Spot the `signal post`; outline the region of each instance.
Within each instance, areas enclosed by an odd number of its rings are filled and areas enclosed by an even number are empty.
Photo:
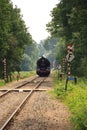
[[[66,81],[65,90],[67,90],[67,85],[69,80],[73,80],[75,79],[71,77],[71,71],[70,73],[71,67],[71,62],[75,57],[73,53],[73,51],[74,45],[68,44],[67,49],[68,54],[66,55],[67,65],[67,76]]]

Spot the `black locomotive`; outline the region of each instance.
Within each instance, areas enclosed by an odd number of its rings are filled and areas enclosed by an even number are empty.
[[[42,56],[38,61],[37,59],[37,66],[36,71],[37,75],[42,76],[40,77],[49,76],[50,72],[50,63],[48,59]]]

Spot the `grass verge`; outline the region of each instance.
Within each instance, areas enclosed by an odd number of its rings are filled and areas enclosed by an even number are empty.
[[[74,125],[74,128],[72,129],[77,130],[87,130],[87,81],[84,77],[83,79],[79,78],[78,79],[76,86],[73,81],[69,81],[68,83],[68,87],[66,92],[65,89],[65,80],[59,81],[56,74],[55,76],[54,74],[54,91],[53,89],[52,93],[55,97],[59,99],[67,105],[72,114],[71,113],[72,117],[71,115],[71,120]]]

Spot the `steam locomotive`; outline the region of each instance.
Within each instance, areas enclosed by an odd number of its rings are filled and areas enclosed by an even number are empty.
[[[41,76],[42,77],[49,76],[50,72],[50,61],[46,58],[42,56],[41,58],[37,60],[37,64],[36,71],[37,75]]]

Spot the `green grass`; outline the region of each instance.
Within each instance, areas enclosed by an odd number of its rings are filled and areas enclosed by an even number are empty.
[[[18,80],[22,79],[27,78],[31,76],[35,75],[35,71],[21,71],[20,74],[20,76]],[[17,80],[17,77],[18,73],[16,72],[15,71],[12,75],[12,81],[13,81]],[[4,80],[0,80],[0,86],[4,86],[6,84],[8,83],[4,83],[6,82]],[[9,80],[8,78],[9,82],[11,81]]]
[[[0,86],[4,86],[5,84],[4,80],[0,80]]]
[[[52,93],[55,97],[59,99],[63,102],[68,106],[70,111],[71,111],[72,115],[71,120],[73,122],[74,126],[74,130],[87,130],[87,80],[85,78],[81,79],[81,77],[79,80],[79,77],[76,85],[75,85],[73,81],[70,81],[68,82],[67,91],[65,91],[65,80],[60,81],[58,80],[56,75],[54,75],[54,91],[53,89]]]
[[[27,78],[31,76],[35,75],[35,71],[21,71],[20,73],[20,77],[23,78]],[[14,73],[17,74],[17,72]]]

